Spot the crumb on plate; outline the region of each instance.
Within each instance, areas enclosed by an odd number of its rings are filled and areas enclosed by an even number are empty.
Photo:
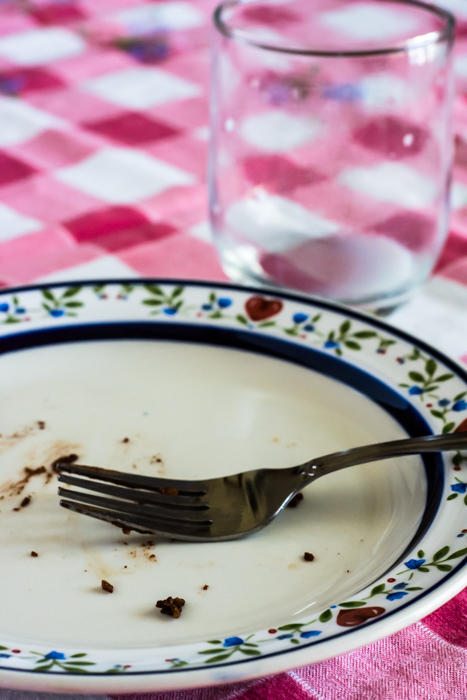
[[[314,560],[315,558],[313,554],[309,552],[305,552],[303,556],[304,560],[310,562]]]
[[[161,613],[166,614],[175,618],[179,618],[181,614],[183,606],[185,605],[185,600],[181,598],[170,596],[164,600],[160,600],[156,602],[156,607],[161,609]]]
[[[109,593],[113,593],[114,589],[114,586],[107,581],[106,580],[102,580],[101,583],[101,588],[105,591]]]

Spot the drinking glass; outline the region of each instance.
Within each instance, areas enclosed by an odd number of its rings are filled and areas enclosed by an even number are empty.
[[[228,276],[239,283],[286,287],[386,314],[403,302],[429,276],[447,234],[452,156],[451,116],[453,93],[452,51],[455,21],[449,12],[415,0],[252,0],[245,2],[235,0],[221,4],[214,13],[209,174],[211,222],[221,261]]]

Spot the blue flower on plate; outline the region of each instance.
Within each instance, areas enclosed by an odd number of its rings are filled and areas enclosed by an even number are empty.
[[[54,317],[59,317],[65,314],[65,311],[62,309],[53,309],[50,311],[50,315]]]
[[[446,398],[445,398],[438,401],[438,405],[442,407],[445,407],[450,404],[450,400]]]
[[[426,560],[424,559],[420,559],[414,560],[416,559],[411,559],[408,561],[403,563],[408,567],[408,568],[414,570],[420,568],[424,564]]]
[[[9,309],[9,304],[7,303],[1,303],[0,306],[0,312],[7,312]]]
[[[276,639],[281,640],[288,639],[293,637],[293,634],[288,633],[286,634],[282,634],[276,637]]]
[[[320,635],[321,633],[321,631],[311,630],[310,631],[306,631],[301,633],[300,636],[302,638],[308,639],[309,638]]]
[[[339,347],[339,343],[335,341],[331,340],[328,340],[324,343],[324,347],[327,348],[334,348]]]
[[[13,655],[5,653],[0,653],[0,658],[9,658]]]
[[[409,585],[405,581],[394,586],[394,590],[400,590],[405,588]]]
[[[296,313],[295,315],[294,313],[293,319],[294,323],[299,324],[300,324],[307,320],[309,316],[303,313]]]
[[[232,300],[228,298],[219,298],[217,301],[218,306],[221,308],[225,308],[229,307],[232,303]]]
[[[244,643],[244,640],[241,638],[234,636],[235,637],[226,638],[224,641],[223,646],[226,647],[238,646]]]
[[[26,309],[22,307],[18,307],[15,309],[15,313],[18,314],[22,314],[26,313]]]
[[[178,312],[178,308],[172,307],[166,307],[168,308],[164,308],[163,311],[165,314],[170,316],[174,315]]]
[[[311,332],[315,330],[315,326],[313,324],[309,323],[302,328],[306,331],[307,331]]]
[[[201,308],[205,311],[209,311],[213,308],[211,304],[206,304],[208,303],[204,304],[203,304]]]
[[[420,387],[413,385],[409,390],[409,394],[414,395],[419,395],[423,393],[423,389]]]
[[[451,485],[451,489],[453,492],[462,493],[460,494],[466,493],[467,489],[467,483],[457,483],[453,485]]]
[[[452,409],[454,411],[458,412],[467,409],[467,402],[463,399],[462,399],[453,404]]]
[[[400,599],[407,595],[408,595],[408,593],[404,591],[397,591],[399,592],[392,593],[386,596],[387,600],[391,601]]]
[[[66,659],[66,655],[64,653],[55,651],[52,651],[45,655],[44,658],[52,660],[64,660]]]

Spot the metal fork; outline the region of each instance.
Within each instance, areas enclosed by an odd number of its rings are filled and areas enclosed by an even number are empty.
[[[55,467],[60,473],[57,479],[64,484],[104,495],[99,496],[81,491],[59,488],[60,505],[72,511],[103,520],[125,530],[132,530],[143,533],[155,533],[175,539],[203,542],[236,539],[260,530],[277,516],[298,492],[321,477],[336,471],[356,465],[399,456],[433,452],[467,449],[467,433],[456,433],[445,435],[427,436],[400,440],[360,447],[316,458],[298,466],[280,469],[258,469],[230,476],[203,480],[180,480],[149,477],[75,464],[60,463]]]

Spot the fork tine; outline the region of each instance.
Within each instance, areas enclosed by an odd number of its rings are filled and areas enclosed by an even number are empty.
[[[179,525],[181,524],[193,527],[211,525],[212,520],[204,515],[204,511],[196,512],[190,511],[189,517],[183,517],[181,510],[172,511],[173,515],[168,515],[156,506],[150,505],[137,504],[125,501],[110,499],[86,493],[77,492],[70,489],[65,489],[59,488],[58,495],[70,500],[97,506],[113,510],[121,515],[120,517],[127,515],[133,516],[137,516],[144,519],[156,519],[162,523]],[[198,513],[200,517],[196,517]]]
[[[61,462],[56,465],[55,469],[60,473],[65,472],[103,481],[130,487],[141,488],[157,492],[161,489],[174,489],[178,491],[179,495],[196,496],[201,496],[206,494],[206,487],[202,481],[196,481],[159,478],[160,477],[150,477],[125,473],[117,471],[77,464],[69,464]]]
[[[58,478],[59,482],[84,489],[113,496],[131,501],[156,505],[169,510],[182,509],[187,510],[200,511],[209,509],[208,503],[199,503],[195,501],[200,497],[184,496],[176,496],[164,495],[147,491],[140,490],[111,485],[106,483],[78,478],[64,474],[59,474]]]
[[[206,541],[209,537],[209,530],[207,527],[201,528],[197,528],[197,533],[193,534],[192,526],[187,527],[182,525],[178,526],[159,523],[156,521],[149,521],[143,518],[137,517],[125,518],[118,512],[114,512],[80,504],[62,499],[59,505],[70,511],[101,520],[122,529],[129,529],[142,534],[157,534],[175,539],[198,541]]]

